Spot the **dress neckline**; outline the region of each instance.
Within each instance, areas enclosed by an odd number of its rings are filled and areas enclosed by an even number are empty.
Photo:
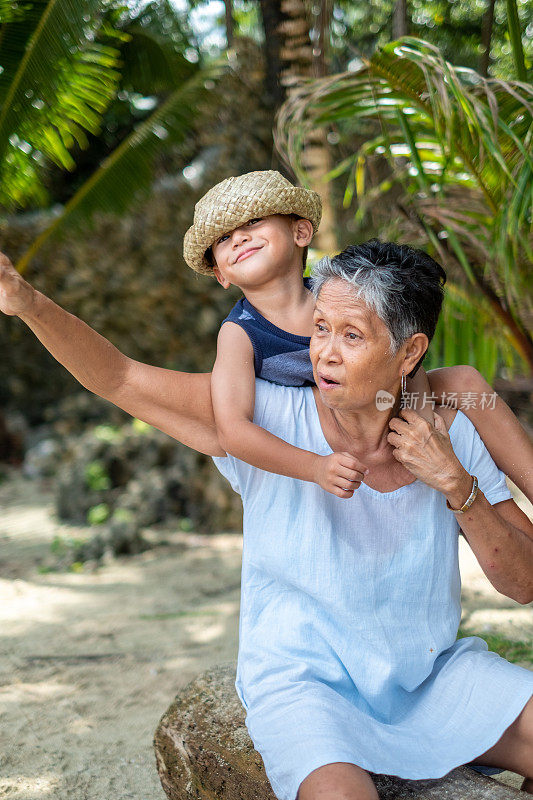
[[[394,490],[384,492],[374,489],[362,481],[357,492],[361,489],[375,496],[396,496],[409,490],[414,486],[423,485],[428,486],[418,479],[403,485]],[[313,387],[305,387],[309,390],[313,408],[313,412],[316,422],[316,428],[321,441],[322,448],[326,451],[322,455],[329,455],[334,452],[326,439],[321,423],[315,396],[313,391]],[[457,412],[449,427],[448,431],[449,435],[460,412]]]

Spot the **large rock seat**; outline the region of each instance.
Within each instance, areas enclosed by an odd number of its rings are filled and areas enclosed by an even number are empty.
[[[221,666],[203,673],[180,692],[160,721],[155,733],[154,744],[158,771],[163,788],[169,800],[275,800],[259,754],[254,748],[244,723],[245,715],[234,688],[235,666],[231,664]],[[464,767],[460,767],[439,780],[408,781],[389,776],[373,775],[379,795],[382,800],[478,800],[523,800],[524,794]]]

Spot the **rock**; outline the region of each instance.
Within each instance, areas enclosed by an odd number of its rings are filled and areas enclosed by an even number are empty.
[[[234,688],[234,666],[225,665],[204,673],[186,687],[177,697],[161,720],[155,733],[154,744],[159,775],[165,792],[170,800],[191,800],[195,798],[216,798],[220,800],[252,800],[275,799],[266,777],[261,757],[254,749],[244,724],[244,713]]]
[[[266,776],[261,757],[254,749],[244,723],[245,715],[234,688],[235,670],[234,665],[225,665],[205,672],[184,688],[163,716],[155,732],[154,743],[158,771],[163,788],[169,800],[276,800]],[[449,798],[463,800],[520,800],[522,793],[479,774],[466,767],[460,767],[439,780],[410,781],[388,776],[372,775],[381,800],[445,800]]]
[[[26,450],[23,465],[23,473],[28,477],[32,479],[54,476],[57,468],[57,462],[60,448],[57,440],[52,438],[47,438],[39,441],[34,445]]]
[[[107,527],[106,534],[106,542],[109,548],[114,555],[129,555],[139,553],[147,549],[148,545],[143,539],[138,525],[135,520],[113,518]]]
[[[60,520],[75,524],[86,524],[93,508],[105,505],[111,514],[116,511],[126,512],[130,520],[134,520],[138,531],[169,519],[190,519],[194,527],[205,532],[228,530],[240,531],[242,513],[240,500],[214,466],[209,458],[179,444],[161,432],[146,426],[128,422],[120,426],[98,426],[83,433],[62,439],[56,460],[60,462],[57,472],[56,510]]]

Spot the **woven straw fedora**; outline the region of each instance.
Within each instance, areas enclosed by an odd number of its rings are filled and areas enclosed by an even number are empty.
[[[186,233],[184,239],[184,258],[189,267],[198,272],[207,275],[213,275],[213,268],[205,257],[206,250],[213,245],[220,236],[233,230],[253,218],[281,214],[293,214],[311,221],[315,234],[319,226],[321,215],[321,200],[316,192],[299,187],[295,187],[278,172],[273,170],[251,172],[237,177],[227,178],[210,189],[196,204],[193,224]]]

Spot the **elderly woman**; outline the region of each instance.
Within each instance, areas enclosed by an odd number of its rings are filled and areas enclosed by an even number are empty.
[[[189,445],[215,456],[215,464],[243,497],[244,536],[239,658],[236,687],[247,714],[247,725],[277,797],[283,800],[376,799],[377,795],[369,771],[415,779],[437,778],[464,762],[509,769],[526,776],[523,788],[533,793],[533,673],[504,661],[475,636],[456,640],[460,616],[458,537],[461,528],[488,578],[499,591],[525,604],[533,598],[533,526],[512,500],[504,479],[464,414],[441,409],[433,428],[408,408],[399,412],[403,377],[417,368],[433,335],[442,299],[443,271],[429,256],[405,247],[370,242],[320,263],[314,274],[316,306],[311,355],[317,387],[293,388],[257,381],[254,421],[296,446],[322,454],[349,450],[368,468],[351,500],[342,500],[312,484],[264,472],[223,453],[218,445],[210,401],[208,376],[192,376],[139,365],[129,367],[128,379],[104,395],[126,410],[147,419]],[[13,274],[10,313],[19,313],[51,351],[91,390],[102,389],[88,364],[107,362],[111,369],[120,369],[114,347],[49,301],[33,306],[27,285]],[[385,411],[377,397],[390,400]]]

